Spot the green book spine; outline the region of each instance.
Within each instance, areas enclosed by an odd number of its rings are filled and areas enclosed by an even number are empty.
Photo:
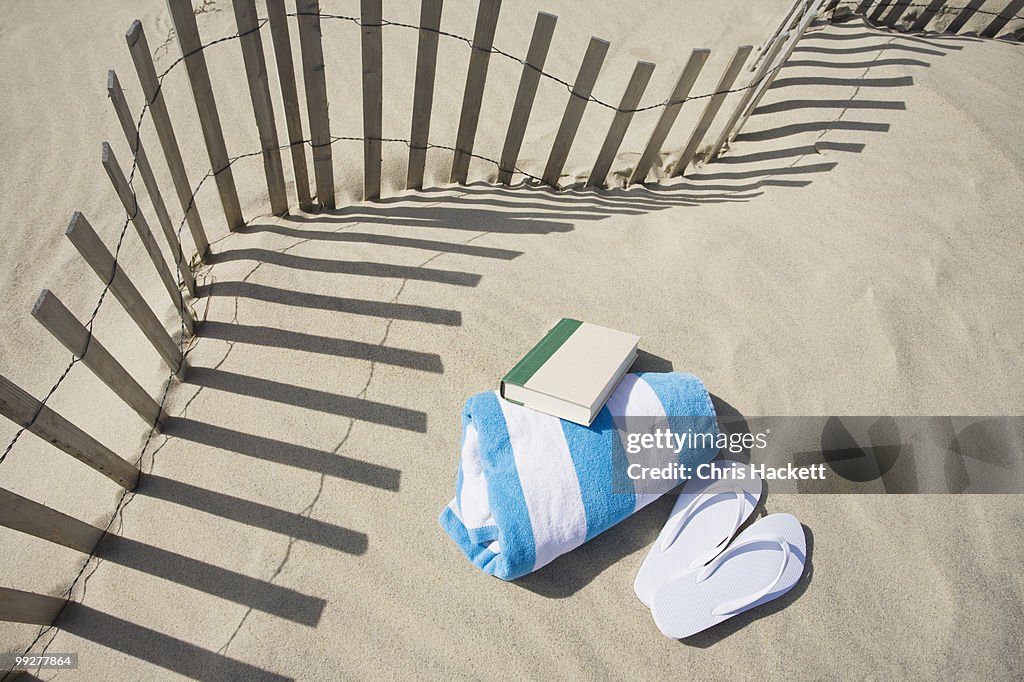
[[[567,318],[563,318],[550,330],[540,342],[536,345],[502,378],[502,395],[505,383],[521,386],[525,386],[526,382],[536,373],[581,325],[581,321]]]

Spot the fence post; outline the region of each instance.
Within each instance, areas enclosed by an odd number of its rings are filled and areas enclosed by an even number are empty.
[[[110,354],[87,328],[83,326],[53,293],[44,289],[32,309],[32,315],[55,337],[78,358],[104,383],[150,425],[159,425],[164,416],[161,407]]]
[[[244,224],[219,116],[200,37],[191,0],[166,0],[168,9],[185,65],[214,178],[228,227],[233,231]]]
[[[108,70],[107,88],[108,94],[133,154],[136,165],[142,177],[157,216],[161,229],[173,256],[179,273],[190,295],[196,297],[196,287],[194,277],[168,213],[143,145],[140,134],[133,121],[127,103],[115,72]]]
[[[209,251],[209,244],[198,209],[195,205],[191,187],[169,115],[161,91],[161,86],[155,70],[142,24],[137,19],[126,32],[126,40],[164,155],[180,205],[185,216],[195,245],[201,259],[205,259]]]
[[[817,17],[820,8],[825,0],[816,0],[798,26],[794,36],[772,70],[767,75],[764,82],[752,89],[755,93],[747,105],[744,113],[730,135],[727,141],[731,142],[742,129],[763,97],[770,88],[781,69],[789,59],[803,35]]]
[[[932,0],[929,4],[911,26],[909,30],[912,32],[919,32],[924,31],[931,20],[945,4],[946,0]]]
[[[65,234],[100,279],[104,283],[143,333],[150,341],[160,356],[180,380],[184,378],[187,365],[180,350],[127,276],[117,263],[83,215],[76,211],[70,221]]]
[[[65,599],[4,587],[0,587],[0,621],[15,622],[39,625],[50,625],[55,621],[67,603]]]
[[[382,15],[381,0],[361,0],[360,8],[362,74],[364,174],[364,200],[379,200],[381,189],[383,88],[382,83]]]
[[[495,31],[502,0],[480,0],[460,116],[456,145],[450,178],[450,182],[463,184],[467,181],[469,166],[472,154],[488,67]]]
[[[980,34],[981,37],[992,38],[996,37],[999,31],[1003,29],[1006,25],[1024,6],[1024,0],[1011,0],[1007,6],[998,14]]]
[[[888,9],[893,2],[893,0],[880,0],[875,6],[868,18],[874,22],[879,22],[886,9]]]
[[[283,166],[268,78],[255,0],[232,0],[233,7],[253,111],[263,154],[263,162],[272,213],[276,215],[287,213],[288,203],[283,172]]]
[[[717,158],[733,137],[732,132],[753,97],[758,86],[765,78],[775,59],[790,38],[791,34],[787,32],[778,37],[775,44],[769,49],[765,58],[747,85],[744,92],[723,129],[717,141],[709,152],[709,159]]]
[[[318,0],[296,0],[299,39],[304,80],[314,171],[318,202],[322,208],[330,210],[335,209],[335,200],[329,115],[322,44],[322,34]]]
[[[139,476],[138,469],[117,455],[56,412],[44,405],[4,376],[0,375],[0,414],[115,482],[124,488],[130,490],[136,487]]]
[[[883,23],[892,26],[897,22],[911,5],[912,0],[897,0],[888,14],[886,15]]]
[[[765,51],[771,46],[781,33],[791,29],[795,22],[799,18],[801,6],[805,6],[811,0],[796,0],[791,6],[784,18],[777,26],[773,32],[762,44],[758,49],[758,54],[756,58],[750,65],[750,70],[753,71],[758,67],[765,55]]]
[[[282,99],[299,207],[304,211],[311,211],[312,207],[304,147],[305,143],[302,132],[302,128],[290,39],[284,0],[266,0],[266,5]]]
[[[585,186],[604,186],[609,171],[637,107],[648,84],[655,67],[652,62],[638,61],[611,123],[590,175]]]
[[[407,189],[422,190],[428,142],[434,88],[440,21],[443,4],[442,0],[422,0],[418,35],[417,59],[413,108],[410,136],[410,146],[406,185]]]
[[[4,489],[0,487],[0,525],[21,532],[88,554],[95,548],[104,533],[101,529],[39,503]]]
[[[223,133],[210,78],[191,0],[165,0],[184,62],[203,135],[207,152],[229,230],[233,231],[244,224],[229,158],[226,149]]]
[[[609,47],[608,41],[595,37],[591,38],[571,91],[542,176],[544,182],[556,188],[577,131]]]
[[[523,66],[516,96],[512,110],[499,165],[498,182],[507,185],[511,182],[529,119],[557,20],[557,16],[540,11],[537,16],[526,59]]]
[[[672,167],[670,177],[677,177],[683,175],[698,149],[718,113],[752,49],[750,45],[739,46],[719,81],[713,95],[709,100],[701,117],[683,150]]]
[[[706,48],[694,49],[669,98],[669,103],[664,107],[647,144],[627,184],[641,183],[645,181],[654,163],[660,160],[660,151],[695,81],[710,53]]]
[[[134,193],[125,177],[109,144],[104,142],[102,146],[102,164],[145,248],[165,287],[172,302],[179,314],[188,334],[194,334],[194,322],[185,304],[180,290],[165,262]]]
[[[978,10],[984,4],[985,0],[971,0],[948,26],[944,31],[948,33],[958,33],[974,15]]]

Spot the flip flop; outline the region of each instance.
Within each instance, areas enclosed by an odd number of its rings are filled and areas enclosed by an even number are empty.
[[[711,462],[714,471],[703,478],[691,480],[684,484],[668,520],[641,566],[634,583],[634,590],[639,600],[649,607],[656,591],[687,571],[698,570],[720,553],[742,525],[752,514],[762,494],[763,485],[761,479],[753,477],[749,466],[729,459]],[[736,478],[739,469],[745,469],[744,479]]]
[[[683,639],[704,630],[745,611],[780,597],[798,582],[805,568],[806,550],[804,529],[796,518],[788,514],[772,514],[755,522],[737,536],[736,540],[703,569],[686,573],[657,591],[652,599],[652,615],[660,631],[670,638]]]

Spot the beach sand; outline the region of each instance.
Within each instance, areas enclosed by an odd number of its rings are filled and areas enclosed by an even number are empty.
[[[600,193],[488,186],[495,168],[474,160],[469,185],[403,195],[406,147],[385,145],[385,200],[318,215],[268,216],[261,164],[250,158],[235,165],[248,226],[227,237],[211,181],[198,196],[215,254],[201,272],[201,334],[188,355],[193,371],[168,394],[169,423],[143,459],[146,475],[74,594],[79,601],[43,639],[50,652],[80,652],[79,673],[40,673],[41,678],[124,679],[182,676],[221,679],[401,676],[627,677],[958,677],[1012,679],[1024,671],[1024,545],[1019,540],[1024,508],[1011,496],[767,496],[767,512],[793,512],[807,528],[811,567],[792,594],[682,643],[663,638],[632,591],[633,577],[673,503],[666,498],[529,577],[505,584],[473,569],[439,528],[435,518],[453,494],[462,402],[473,393],[490,389],[554,318],[574,317],[641,334],[647,369],[693,371],[719,399],[744,415],[1000,415],[1024,410],[1020,197],[1024,188],[1024,144],[1019,117],[1024,61],[1020,45],[961,36],[899,36],[856,21],[819,28],[807,35],[728,155],[676,182]],[[133,107],[141,101],[120,31],[139,16],[162,69],[178,55],[161,2],[132,7],[108,1],[55,17],[32,5],[15,5],[0,25],[5,68],[0,206],[4,224],[0,371],[40,397],[69,358],[27,313],[40,289],[49,286],[83,319],[101,287],[60,233],[70,211],[81,208],[111,245],[124,219],[99,163],[99,141],[110,139],[124,165],[131,159],[103,91],[105,68],[116,67]],[[693,92],[710,92],[737,44],[759,44],[787,3],[686,2],[624,14],[619,4],[548,2],[505,3],[495,45],[522,55],[537,9],[561,16],[547,69],[570,81],[591,32],[613,43],[595,97],[616,102],[637,58],[659,64],[643,102],[662,100],[694,46],[714,50]],[[0,468],[6,488],[104,526],[117,499],[117,486],[27,435]],[[129,458],[138,456],[143,424],[79,365],[50,404]],[[60,595],[83,562],[77,553],[3,529],[3,585]],[[340,20],[324,26],[333,134],[360,135],[358,28]],[[232,42],[208,54],[230,151],[241,154],[257,148],[248,101]],[[167,373],[116,303],[107,302],[94,328],[99,339],[156,395]],[[477,141],[477,153],[497,157],[520,67],[493,57]],[[454,141],[468,48],[443,41],[432,140]],[[567,95],[562,85],[543,82],[519,166],[539,175]],[[208,165],[181,69],[166,84],[193,183]],[[611,114],[591,105],[566,167],[566,182],[586,176]],[[171,330],[174,312],[130,230],[123,249],[126,266]],[[340,205],[356,202],[361,190],[361,143],[333,145]],[[385,33],[385,88],[411,93],[414,49]],[[198,17],[205,40],[234,32],[230,5],[215,1]],[[634,163],[658,112],[637,114],[615,169]],[[37,634],[35,626],[0,624],[3,651],[22,651]],[[475,3],[445,9],[445,29],[471,35]],[[407,135],[409,104],[388,101],[384,134]],[[665,149],[679,150],[701,111],[685,106]],[[430,185],[446,181],[450,153],[430,152]],[[414,2],[384,12],[415,23]],[[160,151],[150,128],[143,136],[161,174]],[[323,9],[357,14],[357,2]]]

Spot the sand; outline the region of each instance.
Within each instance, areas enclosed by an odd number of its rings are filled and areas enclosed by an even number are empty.
[[[636,570],[672,505],[665,499],[535,574],[510,585],[485,576],[468,564],[435,522],[453,492],[460,405],[472,393],[489,389],[550,320],[567,315],[639,333],[649,368],[693,371],[718,397],[743,414],[1021,414],[1021,252],[1019,201],[1024,182],[1019,106],[1024,59],[1019,45],[960,37],[901,37],[855,21],[808,34],[730,154],[680,182],[599,193],[490,188],[494,167],[474,161],[469,186],[401,196],[406,149],[385,146],[386,200],[325,214],[268,218],[259,161],[235,167],[248,227],[227,237],[212,185],[204,186],[199,205],[215,247],[197,306],[207,320],[189,356],[194,371],[168,394],[172,421],[144,458],[146,476],[74,595],[80,601],[42,641],[51,652],[80,652],[79,673],[39,673],[42,678],[139,679],[178,675],[216,679],[487,675],[601,677],[690,675],[696,677],[1019,677],[1023,664],[1022,508],[1016,496],[768,496],[767,511],[797,514],[808,530],[812,567],[792,594],[683,644],[663,638],[630,589]],[[129,157],[103,91],[106,67],[116,67],[134,107],[140,100],[120,30],[140,16],[162,69],[178,55],[161,2],[126,8],[109,1],[52,15],[30,4],[12,6],[0,25],[5,68],[0,206],[4,224],[0,371],[39,397],[69,357],[27,314],[41,287],[51,288],[84,319],[100,287],[61,234],[69,212],[81,208],[111,245],[124,219],[98,161],[101,138]],[[759,43],[787,3],[682,3],[624,15],[616,4],[549,2],[506,5],[495,44],[521,54],[539,8],[561,16],[548,68],[569,81],[591,32],[613,43],[595,96],[616,102],[636,58],[659,64],[644,102],[662,99],[694,46],[714,48],[694,92],[710,92],[736,44]],[[93,523],[105,525],[117,498],[116,486],[27,435],[1,468],[5,487]],[[51,403],[125,456],[138,454],[144,426],[79,365]],[[60,595],[81,565],[81,555],[4,529],[3,585]],[[325,26],[334,134],[359,134],[357,28],[339,21]],[[229,42],[209,57],[231,153],[256,148],[245,88],[227,86],[241,68]],[[166,372],[115,302],[105,304],[96,335],[157,395]],[[494,58],[481,119],[478,152],[497,157],[519,68]],[[453,140],[467,49],[443,43],[435,119],[437,140]],[[567,95],[561,85],[543,84],[520,164],[539,174]],[[181,71],[166,86],[182,95],[171,106],[194,182],[208,165]],[[611,114],[591,106],[566,167],[567,180],[586,175]],[[174,312],[130,231],[124,261],[170,329]],[[355,201],[361,189],[361,144],[339,142],[334,149],[340,204]],[[409,44],[385,38],[385,87],[410,92],[413,66]],[[214,1],[198,16],[205,39],[233,32],[229,5]],[[634,162],[654,118],[638,114],[615,169]],[[24,650],[38,628],[0,623],[2,651]],[[665,148],[681,148],[701,109],[686,106]],[[470,2],[446,12],[449,31],[471,34],[474,10]],[[408,103],[386,109],[384,132],[407,133]],[[448,155],[431,152],[427,178],[446,180]],[[414,3],[387,11],[414,22]],[[353,1],[331,10],[356,13]]]

